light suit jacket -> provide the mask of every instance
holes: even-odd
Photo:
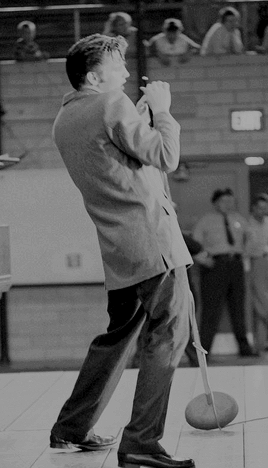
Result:
[[[104,267],[106,288],[109,290],[127,287],[164,272],[168,269],[193,263],[183,238],[177,220],[176,214],[165,191],[160,171],[170,172],[175,170],[178,166],[180,150],[180,127],[169,113],[161,112],[154,116],[154,128],[149,127],[141,118],[132,102],[122,90],[117,90],[103,93],[88,89],[84,91],[70,93],[64,97],[63,104],[55,121],[53,131],[54,139],[71,177],[82,194],[86,210],[96,226]]]

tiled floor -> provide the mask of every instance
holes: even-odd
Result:
[[[199,369],[190,367],[185,355],[182,360],[179,367],[176,371],[172,389],[163,444],[171,454],[179,456],[190,456],[196,460],[196,468],[266,468],[268,456],[268,353],[263,353],[259,358],[241,358],[235,355],[213,355],[210,360],[209,373],[212,390],[222,391],[234,396],[239,406],[239,412],[233,424],[221,430],[207,431],[196,430],[186,423],[184,413],[187,403],[196,395],[204,392]],[[64,453],[49,448],[49,432],[61,406],[70,393],[83,360],[84,359],[12,360],[9,365],[0,365],[0,468],[117,468],[116,449],[101,453],[84,453],[80,452]],[[101,434],[110,433],[117,436],[120,441],[122,429],[130,417],[131,405],[138,370],[131,367],[131,361],[129,367],[125,372],[108,406],[99,420],[96,430]],[[22,291],[14,296],[14,303],[22,312],[29,303],[35,312],[37,306],[45,311],[48,304],[55,304],[55,308],[62,306],[72,308],[74,303],[79,305],[83,314],[85,306],[92,297],[87,288],[63,288],[60,295],[46,288],[40,292],[36,289],[28,292],[28,296],[24,294],[24,301],[20,300]],[[106,307],[102,288],[94,288],[94,303]],[[13,315],[17,314],[19,310],[14,308]]]
[[[190,456],[196,461],[196,468],[263,468],[267,467],[268,451],[268,366],[255,366],[217,367],[209,368],[210,383],[213,390],[227,393],[235,398],[239,407],[238,415],[230,425],[220,430],[206,431],[195,429],[187,424],[184,414],[187,403],[195,396],[204,392],[200,371],[192,368],[180,368],[176,370],[171,392],[164,436],[162,440],[163,446],[174,456]],[[100,453],[66,452],[49,448],[49,432],[64,401],[69,395],[77,376],[77,371],[57,371],[49,372],[1,373],[0,379],[0,468],[117,468],[117,448]],[[120,440],[122,429],[129,419],[133,394],[138,370],[130,369],[125,371],[111,400],[98,422],[95,429],[99,434],[114,434]]]

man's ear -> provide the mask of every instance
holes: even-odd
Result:
[[[88,83],[92,86],[95,86],[99,84],[99,78],[97,73],[93,71],[89,71],[86,76],[86,79]]]

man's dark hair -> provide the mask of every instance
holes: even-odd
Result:
[[[232,196],[234,195],[233,191],[229,188],[224,188],[226,189],[218,189],[214,191],[211,198],[211,202],[214,203],[223,196]]]
[[[167,25],[166,31],[173,32],[178,31],[179,29],[178,25],[174,22],[171,21],[168,26]]]
[[[77,42],[69,49],[66,60],[66,71],[71,84],[77,91],[84,84],[86,76],[89,71],[93,71],[96,67],[102,63],[104,56],[108,54],[112,55],[117,50],[123,58],[127,47],[127,41],[121,36],[111,37],[101,34],[93,34],[82,39]]]

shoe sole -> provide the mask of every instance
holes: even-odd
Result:
[[[151,468],[155,468],[156,465],[152,464],[153,465],[148,465],[143,463],[137,464],[130,463],[126,462],[128,463],[118,463],[118,467],[123,468],[144,468],[142,467]],[[190,464],[192,465],[185,466],[185,468],[196,468],[196,465],[194,464]]]
[[[129,462],[125,462],[120,460],[118,460],[118,467],[123,468],[144,468],[142,467],[150,468],[154,468],[160,466],[160,464],[154,463],[153,462],[150,466],[148,463],[137,463],[137,464]],[[185,468],[196,468],[196,467],[195,463],[191,463],[190,465],[185,465]]]
[[[103,446],[93,446],[95,445],[89,446],[91,445],[76,444],[65,442],[66,443],[55,442],[51,442],[50,445],[51,448],[62,449],[72,449],[77,448],[84,451],[102,451],[107,450],[111,448],[116,445],[116,442]]]

